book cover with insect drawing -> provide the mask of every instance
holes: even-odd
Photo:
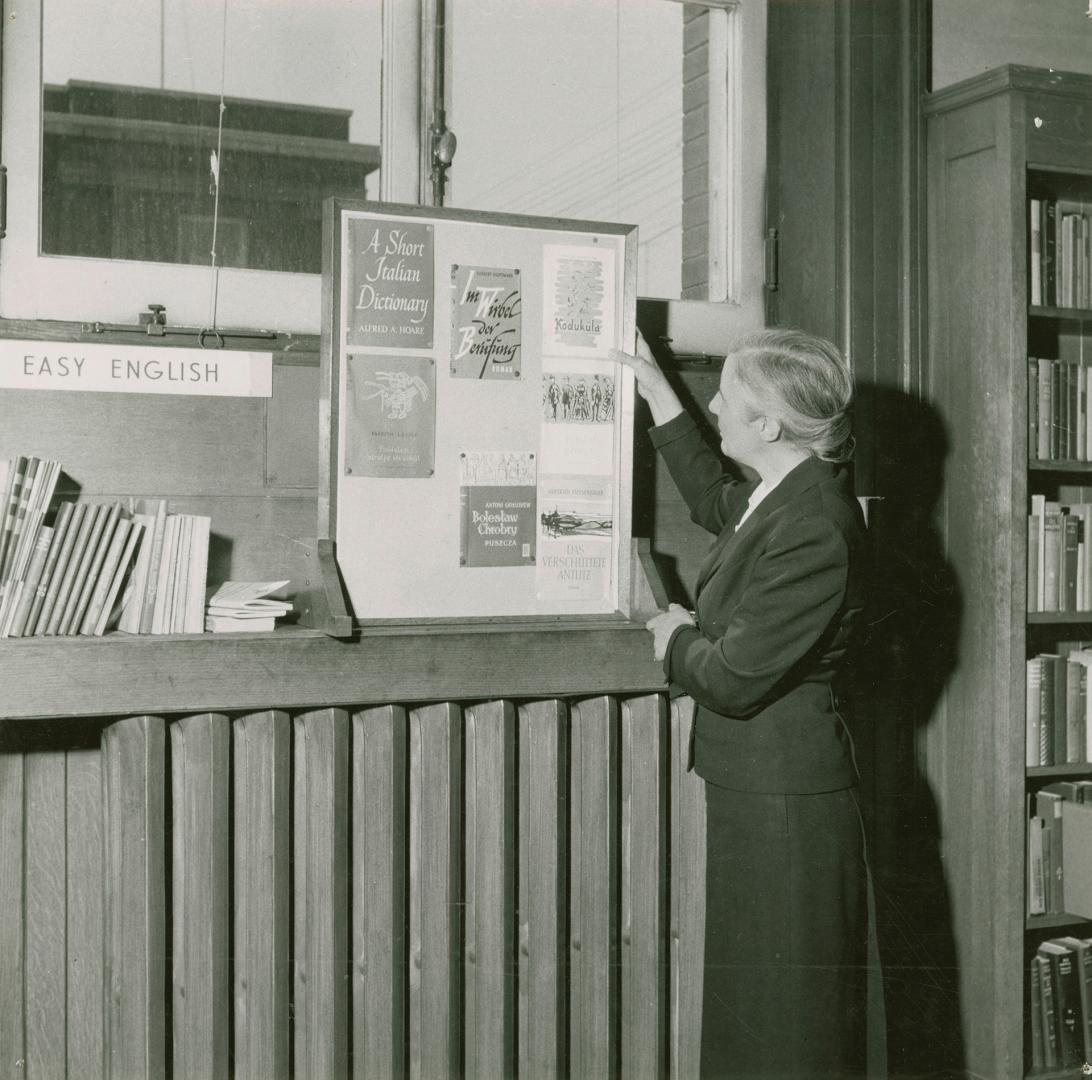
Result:
[[[430,477],[434,473],[436,413],[435,398],[435,363],[430,357],[406,356],[349,355],[347,363],[346,394],[347,403],[345,473],[350,476],[383,477]]]

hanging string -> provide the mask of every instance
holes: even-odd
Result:
[[[211,249],[210,282],[210,303],[209,328],[215,336],[218,332],[218,298],[219,266],[217,260],[217,247],[221,178],[223,125],[226,108],[225,97],[226,75],[227,15],[228,0],[224,0],[222,20],[222,56],[221,81],[218,110],[217,137],[216,149],[210,156],[210,168],[214,199]]]

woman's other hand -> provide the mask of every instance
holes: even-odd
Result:
[[[630,368],[635,374],[638,391],[648,404],[655,424],[660,425],[683,412],[683,406],[657,363],[647,343],[637,330],[635,352],[629,353],[615,349],[609,351],[609,358]]]
[[[646,622],[646,627],[653,635],[654,658],[658,661],[662,661],[665,657],[668,644],[673,633],[679,626],[696,626],[696,622],[692,613],[680,605],[671,603],[667,611],[661,612]]]

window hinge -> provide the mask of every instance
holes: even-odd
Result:
[[[767,228],[764,246],[764,265],[765,269],[764,286],[768,291],[777,291],[779,284],[779,234],[777,228]]]

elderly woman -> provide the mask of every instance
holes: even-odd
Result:
[[[710,407],[716,418],[722,453],[758,476],[742,483],[726,476],[720,459],[704,440],[639,337],[636,355],[611,354],[632,368],[656,423],[650,432],[696,522],[716,537],[698,575],[694,615],[675,603],[647,623],[673,692],[689,694],[696,703],[691,766],[705,782],[707,813],[706,938],[701,1068],[703,1078],[838,1078],[863,1075],[868,881],[861,820],[853,790],[857,779],[851,741],[839,711],[837,680],[864,597],[863,521],[844,462],[853,450],[848,417],[853,387],[850,371],[833,344],[800,332],[775,330],[752,334],[732,348]]]

